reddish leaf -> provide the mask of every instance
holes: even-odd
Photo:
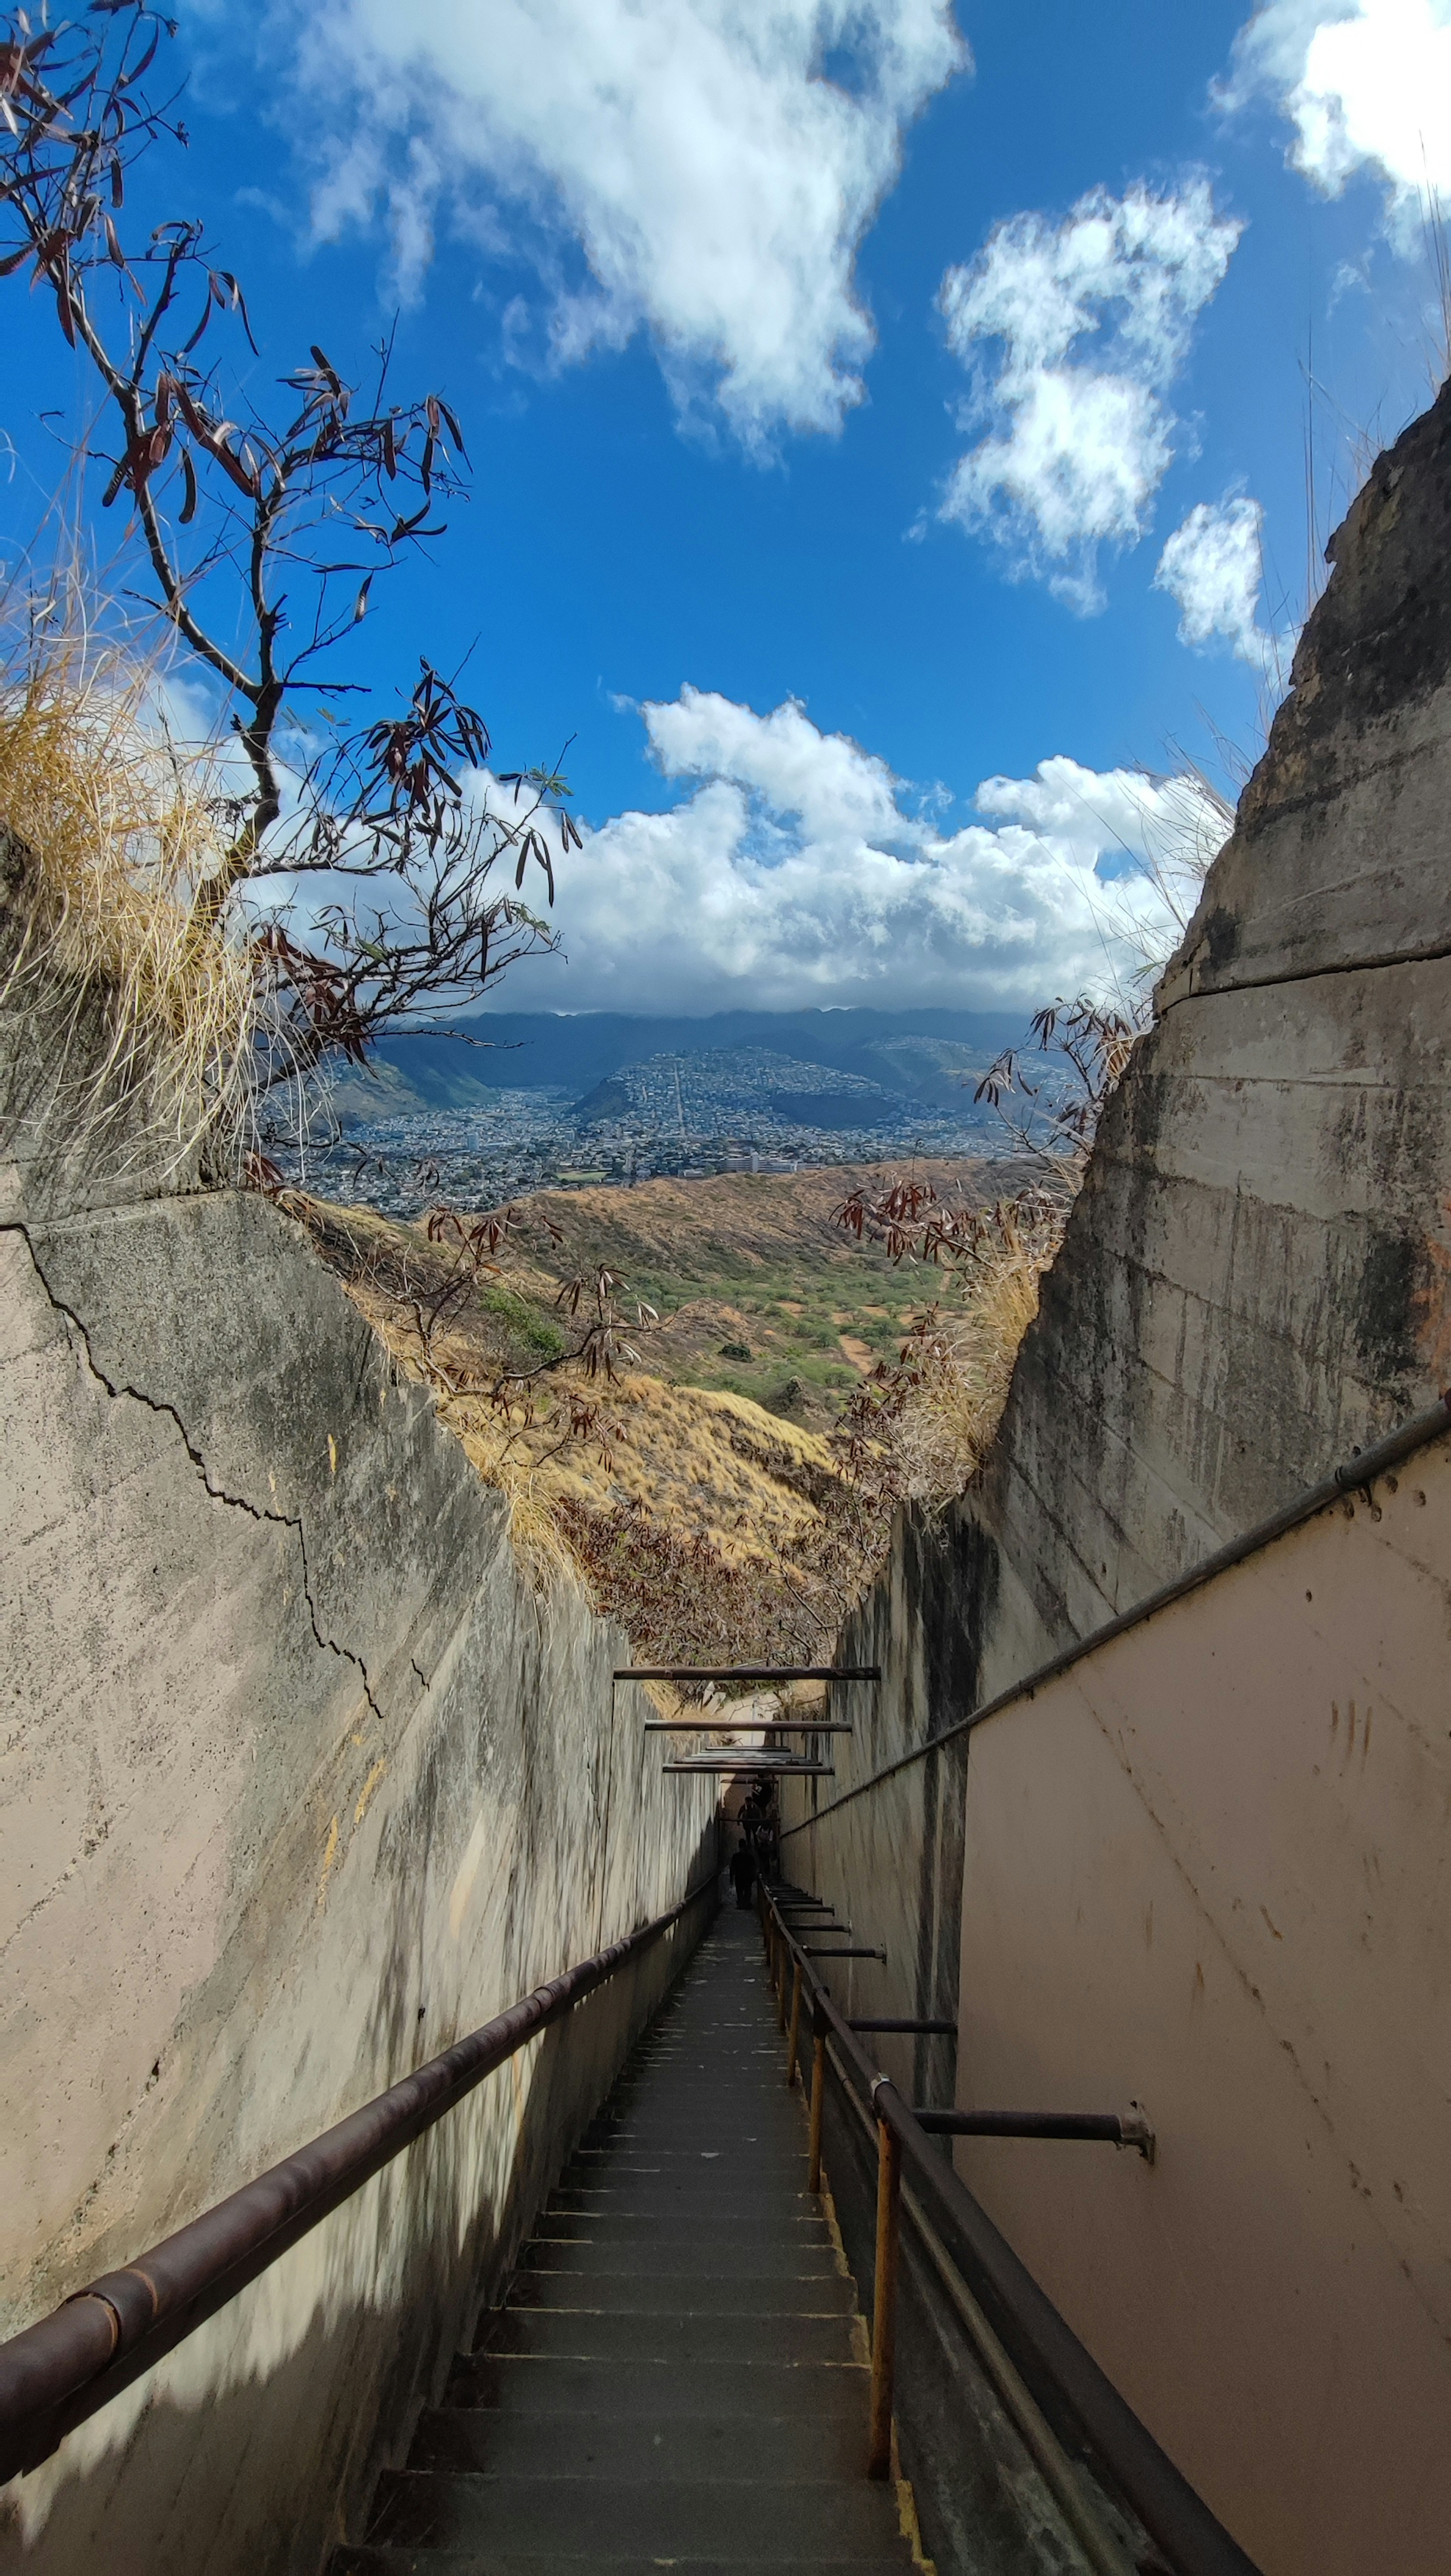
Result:
[[[208,326],[213,310],[213,295],[210,288],[215,282],[210,280],[208,293],[205,300],[199,322],[189,339],[184,344],[182,354],[189,355],[199,343]]]
[[[143,77],[154,58],[159,45],[161,31],[158,27],[139,63],[116,82],[118,92],[130,88]]]

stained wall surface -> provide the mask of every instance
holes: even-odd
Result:
[[[1020,1355],[1004,1420],[982,1477],[944,1512],[904,1512],[882,1577],[838,1641],[840,1659],[881,1663],[883,1679],[817,1795],[821,1807],[1171,1580],[1435,1398],[1451,1375],[1451,867],[1451,387],[1377,464],[1331,546],[1333,574],[1296,651],[1292,685],[1185,941],[1156,993],[1156,1020],[1104,1117],[1085,1185]],[[913,1782],[841,1810],[815,1833],[783,1842],[785,1864],[848,1911],[864,1939],[889,1949],[872,2008],[927,2016],[954,2010],[962,1877],[962,1752],[947,1748]],[[810,1808],[800,1787],[786,1801],[792,1823]]]
[[[715,1862],[712,1785],[659,1776],[636,1694],[610,1687],[625,1642],[567,1588],[536,1598],[509,1549],[504,1512],[286,1217],[257,1197],[219,1189],[173,1194],[139,1155],[121,1172],[46,1155],[34,1120],[0,1206],[3,1797],[0,1801],[0,2329],[14,2332],[99,2272],[125,2261],[551,1975],[669,1907]],[[0,2563],[55,2576],[312,2576],[502,2274],[542,2192],[705,1918],[699,1911],[640,1966],[518,2057],[0,2503]]]
[[[958,2098],[962,2107],[1120,2111],[1139,2098],[1157,2134],[1156,2163],[1097,2145],[974,2139],[954,2147],[963,2177],[1118,2387],[1267,2576],[1439,2576],[1451,2530],[1451,1752],[1451,1444],[1444,1442],[1098,1649],[973,1731],[967,1775]]]

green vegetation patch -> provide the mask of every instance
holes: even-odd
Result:
[[[506,1324],[512,1334],[530,1350],[543,1358],[557,1358],[566,1347],[566,1337],[554,1321],[506,1285],[492,1284],[481,1289],[478,1301],[483,1310]]]

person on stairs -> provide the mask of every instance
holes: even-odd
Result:
[[[750,1837],[744,1835],[729,1864],[729,1876],[735,1890],[738,1909],[747,1911],[751,1906],[756,1875],[756,1860]]]

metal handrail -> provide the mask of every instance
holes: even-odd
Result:
[[[803,2005],[809,2011],[813,2040],[808,2189],[821,2188],[822,2117],[828,2037],[841,2079],[876,2126],[879,2159],[869,2475],[886,2476],[890,2467],[897,2230],[904,2162],[932,2224],[919,2233],[938,2269],[943,2249],[1018,2366],[1055,2390],[1151,2539],[1166,2553],[1178,2576],[1259,2576],[1259,2571],[1144,2426],[1064,2320],[952,2167],[934,2150],[919,2119],[889,2078],[877,2071],[850,2025],[820,1981],[764,1884],[759,1897],[769,1966],[778,1988],[778,2017],[784,2027],[787,1984],[792,1987],[787,2082],[794,2082]]]
[[[63,2437],[161,2359],[542,2030],[559,2019],[665,1933],[719,1884],[714,1871],[669,1911],[533,1992],[127,2265],[97,2278],[41,2320],[0,2345],[0,2481],[33,2468],[52,2454]]]

